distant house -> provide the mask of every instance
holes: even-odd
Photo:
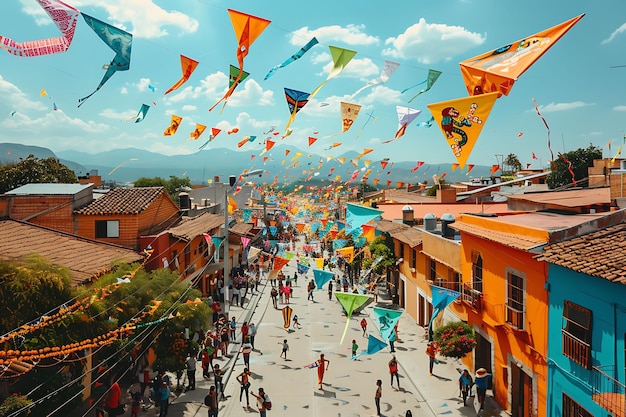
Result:
[[[547,415],[586,417],[595,416],[626,416],[626,265],[625,261],[626,223],[622,223],[601,229],[562,242],[549,245],[538,259],[548,263],[548,280],[546,285],[550,295],[548,319],[548,346],[547,363],[550,370],[548,384],[550,388]]]
[[[140,251],[140,236],[151,235],[168,228],[180,219],[179,208],[163,187],[142,187],[140,188],[116,188],[74,212],[78,227],[75,234],[96,240],[120,245]]]

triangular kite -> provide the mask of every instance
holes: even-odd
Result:
[[[400,317],[403,311],[399,310],[394,310],[378,307],[374,307],[373,311],[376,323],[379,329],[381,337],[385,341],[389,340],[392,332]]]
[[[274,259],[273,270],[277,271],[282,269],[283,267],[289,263],[289,260],[285,258],[279,256],[275,256]]]
[[[186,82],[187,82],[191,75],[199,64],[198,62],[181,54],[180,57],[182,71],[182,75],[180,79],[167,90],[164,94],[165,95],[177,89],[182,86]]]
[[[457,160],[462,170],[463,169],[472,150],[499,94],[498,92],[494,92],[477,96],[472,96],[444,102],[429,104],[428,107],[440,126],[446,140]]]
[[[325,138],[333,137],[348,131],[356,119],[359,113],[362,106],[357,104],[349,103],[345,102],[341,102],[342,131],[331,135],[325,136]]]
[[[367,349],[360,352],[356,355],[351,357],[351,360],[353,360],[364,354],[369,355],[374,354],[387,347],[387,343],[381,340],[370,334],[368,337],[368,344]]]
[[[367,302],[370,298],[370,296],[366,295],[350,293],[334,292],[335,296],[342,306],[346,313],[347,319],[345,327],[339,344],[341,345],[344,339],[349,326],[350,321],[353,311],[357,309]]]
[[[309,96],[310,101],[328,81],[341,73],[345,67],[352,59],[356,55],[356,51],[346,49],[333,46],[328,46],[332,57],[333,63],[333,67],[330,72],[326,80],[319,85]]]
[[[317,141],[317,138],[311,137],[309,137],[308,140],[308,146],[310,146]]]
[[[351,100],[357,95],[361,92],[370,87],[383,84],[387,82],[391,76],[396,70],[400,64],[396,62],[385,60],[381,75],[377,78],[368,82],[365,86],[362,87],[350,96],[349,99]]]
[[[298,112],[308,103],[310,95],[307,93],[291,89],[284,88],[286,100],[289,108],[290,116],[288,120],[287,124],[285,128],[286,131],[295,118],[297,112]]]
[[[381,215],[384,213],[382,210],[375,209],[370,207],[363,206],[351,203],[346,203],[346,233],[349,233],[353,230]]]
[[[314,278],[317,290],[321,290],[324,285],[333,278],[335,274],[332,272],[319,269],[313,269]]]
[[[408,101],[410,103],[417,97],[423,93],[429,91],[441,74],[441,71],[429,69],[428,74],[426,80],[405,89],[401,91],[401,94],[409,90],[410,89],[420,85],[426,82],[427,86],[419,92]]]
[[[431,294],[432,298],[433,312],[430,319],[428,328],[429,334],[429,340],[432,340],[433,324],[436,317],[441,311],[446,310],[444,309],[462,294],[458,292],[450,289],[449,289],[433,285],[431,285]]]

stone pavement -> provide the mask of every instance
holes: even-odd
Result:
[[[256,392],[262,386],[274,404],[268,416],[327,416],[350,417],[376,415],[374,399],[377,378],[382,380],[381,414],[386,417],[405,416],[407,410],[411,410],[413,416],[477,416],[476,412],[470,403],[473,398],[468,399],[468,405],[464,406],[459,395],[458,382],[460,362],[452,361],[436,365],[433,376],[429,376],[424,329],[417,325],[409,315],[403,315],[398,323],[399,338],[395,346],[402,389],[391,388],[389,379],[388,362],[392,355],[388,347],[374,355],[362,355],[356,360],[350,360],[352,338],[358,342],[360,351],[367,347],[367,338],[363,337],[359,322],[363,316],[368,320],[368,332],[377,335],[377,330],[373,323],[372,304],[351,319],[345,340],[338,344],[347,320],[335,298],[329,300],[326,288],[315,291],[315,303],[307,300],[306,283],[312,276],[306,278],[300,277],[290,304],[302,325],[301,329],[284,329],[281,311],[273,308],[269,296],[270,284],[262,285],[263,294],[254,296],[246,308],[232,307],[230,316],[236,316],[239,324],[252,321],[257,325],[256,351],[251,355],[250,364],[252,374],[250,391]],[[243,369],[243,358],[237,354],[241,343],[231,345],[231,359],[217,361],[226,371],[225,379],[227,400],[220,402],[219,416],[235,416],[258,415],[255,398],[250,395],[250,409],[246,408],[245,394],[239,403],[240,387],[235,378]],[[214,380],[203,380],[200,366],[197,375],[196,390],[182,393],[171,402],[168,416],[205,416],[208,410],[203,404],[203,399]],[[317,370],[304,367],[319,358],[321,352],[331,362],[325,374],[323,390],[317,390]],[[507,415],[498,409],[492,398],[488,398],[483,416]],[[280,357],[282,339],[287,339],[290,347],[286,360]],[[296,266],[295,258],[283,269],[286,275],[292,276]],[[158,415],[158,408],[153,407],[139,415],[151,416]],[[379,299],[378,306],[391,307],[388,301]]]

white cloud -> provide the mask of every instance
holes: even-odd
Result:
[[[108,16],[98,18],[112,25],[131,32],[136,36],[146,38],[159,38],[169,34],[166,27],[173,27],[184,33],[195,33],[199,25],[198,20],[175,10],[167,11],[149,0],[75,0],[71,2],[73,7],[83,10],[90,6],[105,9]],[[26,14],[32,15],[38,25],[48,24],[53,22],[43,9],[29,0],[22,0],[23,10]]]
[[[127,110],[123,112],[120,112],[110,108],[106,108],[99,112],[99,116],[110,119],[117,120],[126,120],[133,117],[137,114],[138,110]]]
[[[2,107],[7,107],[10,112],[14,110],[23,113],[29,110],[45,111],[50,108],[39,101],[30,100],[26,94],[13,84],[3,79],[0,74],[0,94],[3,98],[2,103]]]
[[[249,106],[252,102],[256,105],[266,106],[274,104],[273,95],[273,91],[269,90],[264,90],[255,80],[251,79],[244,82],[243,85],[240,84],[228,100],[228,105],[233,107],[240,106]]]
[[[120,91],[120,93],[125,95],[128,94],[128,89],[126,87],[122,87]]]
[[[483,44],[487,38],[477,33],[470,32],[459,26],[451,26],[444,24],[427,23],[424,18],[420,18],[419,22],[407,28],[405,32],[395,37],[390,37],[384,43],[391,46],[383,50],[383,55],[406,59],[412,58],[423,64],[431,64],[442,61],[449,61],[454,57],[470,48]]]
[[[315,36],[321,44],[327,44],[334,41],[340,41],[349,45],[377,45],[380,41],[378,37],[369,35],[363,32],[365,25],[349,25],[344,27],[335,25],[325,26],[315,29],[311,29],[305,26],[292,32],[290,42],[293,45],[302,46]]]
[[[264,132],[270,129],[271,126],[275,126],[279,125],[279,120],[260,120],[254,119],[250,117],[249,113],[245,112],[241,112],[236,118],[236,122],[238,126],[250,127],[252,129]]]
[[[542,113],[546,113],[565,111],[571,110],[583,107],[592,106],[592,103],[587,103],[580,101],[574,101],[576,102],[564,103],[555,103],[553,102],[546,105],[540,105],[538,110]]]
[[[150,78],[140,78],[139,82],[134,84],[134,85],[139,91],[144,92],[150,91],[152,90],[148,87],[152,84]]]
[[[184,104],[182,108],[183,111],[193,111],[197,110],[197,106],[195,105]]]
[[[612,41],[619,35],[624,32],[626,32],[626,23],[625,23],[620,26],[620,27],[613,31],[607,39],[605,39],[600,43],[605,44],[606,44]]]
[[[402,102],[402,100],[400,91],[389,88],[383,85],[375,86],[368,91],[370,92],[359,100],[361,104],[367,104],[380,103],[388,105],[395,104]]]
[[[613,110],[616,111],[626,111],[626,105],[620,105],[613,107]]]

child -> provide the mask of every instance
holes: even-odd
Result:
[[[352,353],[352,357],[356,356],[357,355],[358,347],[358,343],[357,345],[356,340],[352,340],[352,347],[351,345]]]
[[[367,327],[367,322],[366,318],[363,318],[360,323],[360,325],[363,331],[363,337],[366,337]]]
[[[132,398],[131,411],[131,417],[137,417],[141,408],[142,397],[143,397],[142,393],[138,391],[131,393]]]
[[[288,339],[284,339],[282,343],[282,352],[280,356],[281,357],[283,357],[284,354],[284,359],[287,360],[287,351],[289,350],[289,346],[287,340]],[[278,342],[278,344],[281,344],[281,342]]]
[[[298,320],[298,318],[297,314],[294,314],[293,319],[293,327],[296,328],[301,328],[301,326]]]

